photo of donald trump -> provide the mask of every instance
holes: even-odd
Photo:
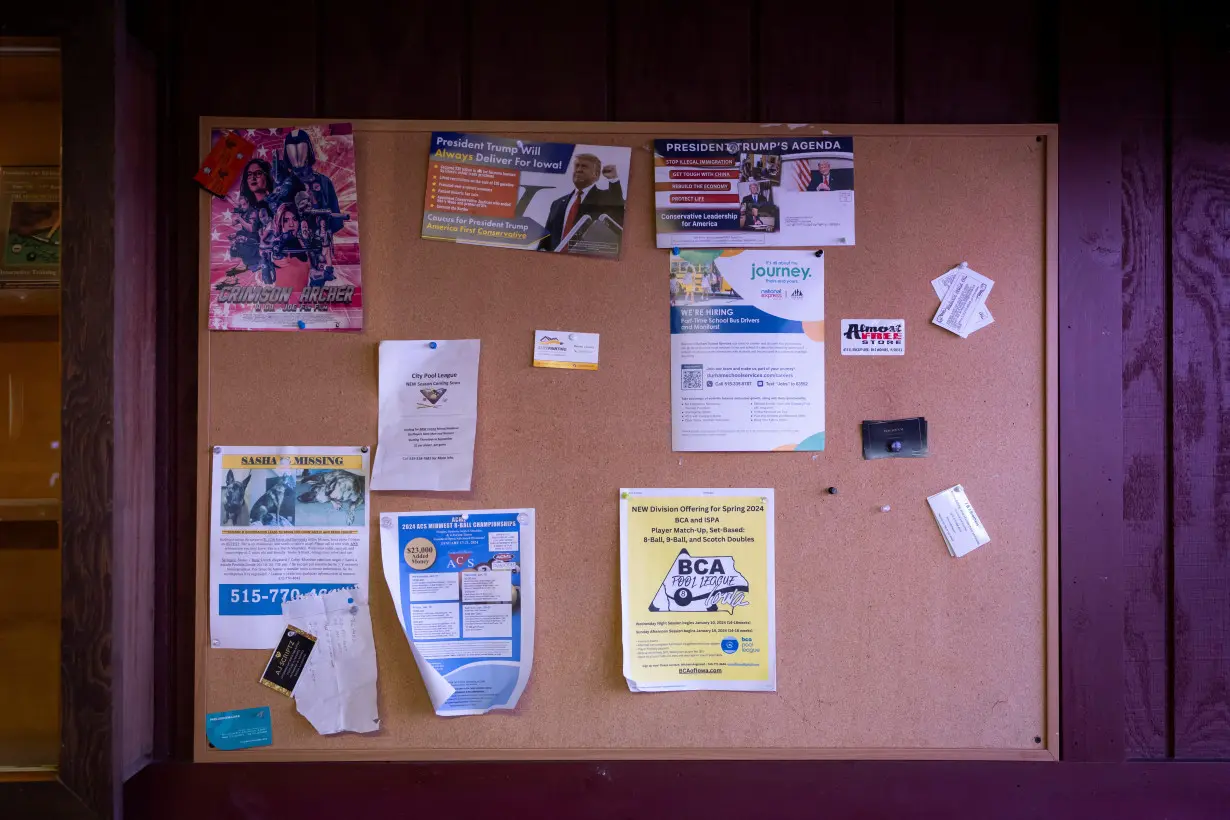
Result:
[[[578,152],[572,157],[571,170],[572,191],[552,201],[545,225],[548,235],[541,241],[538,250],[568,252],[569,248],[561,246],[579,224],[583,232],[600,221],[608,231],[621,232],[624,219],[625,199],[616,164],[603,162],[597,155],[587,152]]]

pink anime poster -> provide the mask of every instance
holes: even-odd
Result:
[[[239,179],[227,196],[211,198],[209,227],[209,326],[211,330],[362,330],[362,303],[358,204],[353,133],[350,123],[287,128],[235,129],[255,145],[255,155],[245,160]],[[215,142],[225,132],[214,131]]]

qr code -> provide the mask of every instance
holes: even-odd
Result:
[[[698,364],[692,365],[685,364],[681,366],[681,389],[686,390],[700,390],[704,388],[703,365]]]

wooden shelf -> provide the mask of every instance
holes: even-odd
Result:
[[[0,316],[57,316],[60,308],[60,291],[58,287],[39,287],[35,288],[0,288]]]

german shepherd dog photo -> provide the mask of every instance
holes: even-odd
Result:
[[[250,517],[252,523],[258,523],[265,526],[294,526],[293,518],[287,518],[282,515],[283,505],[286,499],[288,489],[285,476],[278,476],[272,483],[268,485],[264,494],[259,497],[252,507]]]
[[[330,503],[335,510],[345,510],[347,518],[346,522],[348,526],[354,523],[356,507],[363,502],[364,494],[365,478],[343,470],[331,470],[313,473],[305,469],[297,482],[301,491],[297,501],[304,503]]]
[[[229,524],[239,526],[249,524],[249,512],[246,497],[247,488],[251,477],[251,473],[241,482],[235,482],[232,470],[227,470],[225,483],[221,489],[222,501],[222,526]]]

